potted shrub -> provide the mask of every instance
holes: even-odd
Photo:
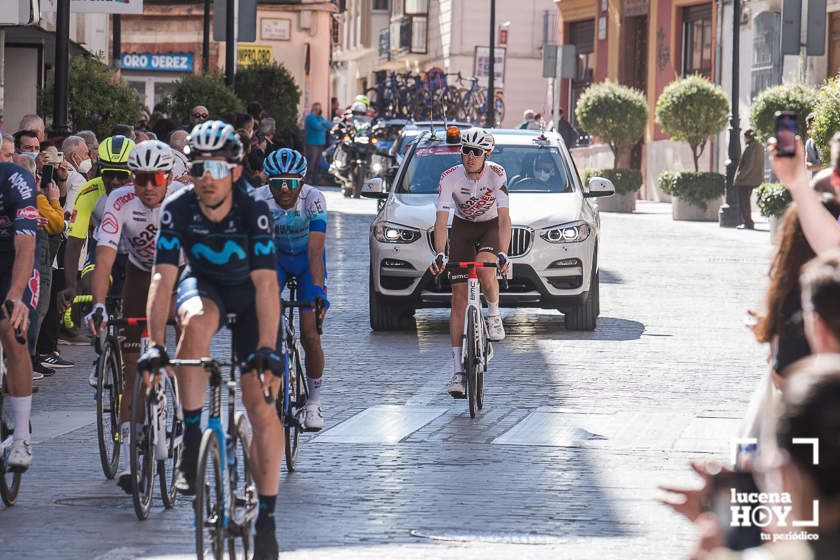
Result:
[[[762,183],[756,190],[756,201],[762,215],[768,218],[770,229],[771,241],[775,243],[779,222],[782,215],[792,200],[789,192],[782,183]]]
[[[840,128],[840,78],[835,77],[827,81],[818,92],[814,109],[815,119],[812,134],[820,154],[830,154],[829,142],[831,138]],[[801,128],[804,124],[805,115],[800,115]],[[828,163],[829,157],[821,157],[824,163]]]
[[[805,136],[804,123],[805,117],[814,110],[817,98],[817,91],[814,87],[804,84],[798,83],[773,86],[761,91],[753,100],[750,110],[750,125],[756,133],[756,139],[763,143],[774,134],[775,124],[775,112],[780,111],[794,111],[800,116],[801,136]]]
[[[632,169],[598,169],[588,168],[583,170],[581,178],[583,185],[588,185],[589,179],[596,176],[611,180],[615,188],[615,196],[595,199],[601,211],[622,212],[629,213],[635,209],[635,194],[642,185],[642,175],[640,170]]]
[[[671,177],[670,188],[674,199],[672,208],[674,220],[699,220],[716,221],[723,194],[725,181],[722,174],[699,171],[699,160],[710,137],[724,131],[731,107],[723,89],[700,76],[696,75],[675,80],[665,88],[657,101],[656,118],[663,131],[675,140],[688,142],[691,150],[694,164],[694,172],[678,172]]]
[[[629,168],[632,148],[642,139],[647,121],[647,100],[640,91],[607,81],[603,83],[594,84],[582,93],[576,105],[576,116],[582,128],[609,145],[614,157],[614,170],[625,177],[624,188],[634,187],[629,190],[621,190],[616,182],[616,195],[598,203],[601,210],[612,211],[632,212],[635,208],[636,191],[641,187],[642,181],[629,180],[634,175]]]

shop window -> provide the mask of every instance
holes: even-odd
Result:
[[[712,3],[682,8],[683,30],[682,67],[682,75],[701,74],[711,79],[712,71]]]
[[[774,12],[763,12],[756,17],[753,24],[753,55],[751,75],[751,98],[770,86],[780,84],[782,76],[782,60],[780,44],[780,32],[781,14]]]
[[[390,11],[390,0],[372,0],[372,11]]]
[[[568,44],[575,44],[576,60],[576,77],[572,80],[571,97],[569,101],[569,110],[566,116],[572,125],[577,126],[575,111],[577,99],[592,83],[593,79],[595,62],[594,55],[595,20],[586,20],[578,22],[574,22],[569,25],[569,31]]]

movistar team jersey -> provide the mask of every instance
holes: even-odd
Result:
[[[14,241],[16,236],[35,236],[38,213],[36,205],[36,190],[33,176],[23,168],[13,163],[0,163],[0,252],[7,253],[14,253]]]
[[[253,195],[255,199],[266,203],[271,211],[274,223],[274,238],[278,253],[282,255],[299,255],[307,252],[309,237],[309,232],[326,232],[326,222],[327,218],[325,197],[318,188],[308,185],[303,185],[301,192],[294,206],[288,210],[281,208],[272,195],[270,188],[266,185],[256,190]]]
[[[259,269],[276,269],[276,250],[272,235],[272,223],[271,214],[265,202],[254,200],[240,188],[232,188],[233,205],[227,216],[219,222],[212,222],[201,211],[193,186],[189,185],[165,200],[161,215],[155,263],[178,266],[182,250],[194,275],[204,278],[217,285],[228,286],[238,285],[250,280],[250,272]]]

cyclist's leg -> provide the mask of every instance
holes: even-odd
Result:
[[[25,449],[18,450],[13,448],[10,463],[26,469],[31,461],[31,452],[27,446],[30,439],[29,426],[32,398],[32,364],[26,340],[26,328],[23,329],[24,344],[17,342],[13,328],[4,309],[4,317],[0,322],[0,341],[3,346],[7,361],[7,381],[9,411],[15,423],[13,440],[23,440]],[[37,271],[33,269],[33,273],[21,298],[31,312],[37,304],[38,280]],[[3,271],[0,275],[0,292],[4,300],[10,286],[14,259],[13,255],[8,259],[0,260]]]
[[[467,302],[467,281],[468,273],[467,269],[451,270],[449,275],[452,288],[450,323],[450,334],[453,362],[453,373],[462,373],[462,354],[461,339],[464,329],[464,320]],[[450,262],[454,263],[475,260],[476,254],[475,243],[477,239],[475,224],[455,217],[450,232]]]
[[[211,339],[221,326],[225,311],[219,292],[210,284],[192,275],[188,267],[182,274],[177,290],[176,309],[181,332],[176,355],[179,359],[195,359],[208,356]],[[195,477],[198,453],[202,435],[200,420],[208,384],[208,377],[201,367],[178,367],[176,371],[185,423],[184,447],[178,467],[176,486],[179,492],[190,495],[195,492]]]
[[[498,218],[481,223],[483,229],[481,237],[479,241],[479,248],[476,260],[479,261],[496,263],[499,250]],[[483,293],[489,304],[495,304],[495,313],[489,313],[498,315],[498,309],[499,287],[496,268],[480,268],[478,273]]]
[[[140,340],[143,329],[143,325],[125,327],[124,337],[121,345],[125,364],[124,373],[124,388],[122,396],[120,413],[121,455],[123,466],[122,472],[118,480],[125,474],[129,477],[130,462],[130,425],[134,383],[135,383],[136,365],[139,356]],[[146,313],[146,302],[150,281],[150,272],[144,271],[128,261],[125,266],[125,277],[123,289],[123,312],[126,318],[144,317]],[[135,420],[142,420],[144,407],[137,406],[138,416]]]
[[[302,308],[299,319],[300,325],[301,341],[305,354],[306,373],[309,395],[304,412],[303,423],[307,429],[321,429],[324,424],[323,412],[320,403],[320,393],[323,379],[324,363],[324,354],[321,342],[321,337],[317,329],[315,308]],[[320,293],[313,283],[307,257],[306,269],[298,275],[302,301],[313,301]],[[326,262],[325,266],[325,282],[324,289],[326,293]]]

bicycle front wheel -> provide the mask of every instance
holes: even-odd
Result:
[[[21,473],[8,470],[6,466],[5,461],[0,458],[0,497],[5,505],[10,507],[15,505],[20,486],[21,478]],[[0,386],[0,441],[4,441],[12,435],[13,431],[5,419],[3,408],[3,388]],[[1,368],[3,363],[0,363]]]
[[[175,487],[176,467],[179,461],[183,446],[184,422],[183,415],[180,405],[179,394],[176,378],[165,375],[167,407],[166,412],[166,434],[159,434],[159,437],[165,437],[168,451],[167,458],[157,462],[157,469],[160,486],[161,497],[166,508],[174,507],[176,500],[176,491]]]
[[[240,559],[249,560],[253,545],[253,537],[254,519],[257,514],[258,503],[256,486],[254,481],[250,463],[251,432],[246,416],[241,412],[235,414],[235,440],[233,448],[234,452],[231,468],[228,470],[234,511],[233,517],[236,522],[236,534],[228,531],[228,555],[231,560]],[[237,540],[241,540],[241,555],[237,549]],[[227,464],[231,464],[230,458]]]
[[[308,399],[308,390],[300,357],[300,350],[296,340],[290,344],[292,355],[290,366],[289,379],[290,386],[289,390],[291,415],[286,415],[281,412],[285,431],[285,456],[287,471],[293,473],[296,469],[296,464],[299,452],[300,436],[303,430],[297,418],[298,413],[302,410]],[[282,403],[282,399],[278,399],[278,403]]]
[[[130,435],[130,465],[133,503],[136,515],[141,520],[147,519],[150,512],[154,482],[154,471],[155,465],[153,444],[151,430],[151,408],[150,401],[147,397],[142,376],[138,374],[135,378],[131,410]]]
[[[116,473],[119,461],[120,449],[120,442],[119,420],[123,389],[123,376],[117,339],[109,338],[103,348],[96,365],[97,385],[96,399],[97,413],[97,431],[100,460],[103,472],[107,479],[113,479]]]
[[[478,353],[478,346],[479,334],[478,330],[480,327],[478,311],[475,307],[469,307],[467,317],[467,332],[465,363],[465,373],[467,380],[467,384],[469,411],[471,418],[475,418],[477,410],[480,408],[478,404],[478,378],[480,367]]]
[[[225,532],[223,521],[225,514],[221,457],[218,438],[213,430],[206,430],[203,435],[200,447],[196,479],[195,518],[196,554],[199,560],[210,558],[218,560],[223,560],[224,556]]]

